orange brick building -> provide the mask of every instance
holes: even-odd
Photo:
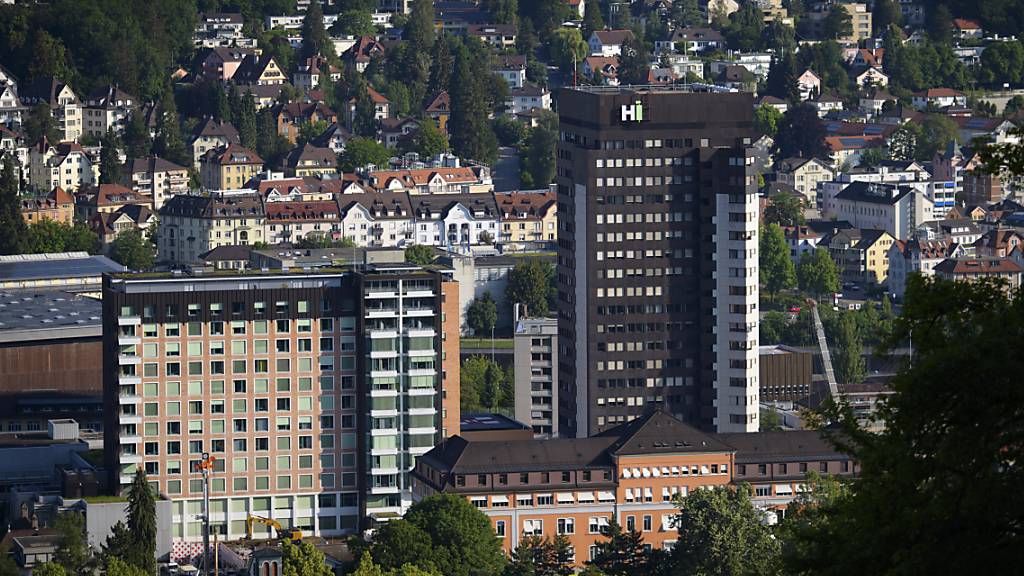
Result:
[[[647,543],[655,548],[670,549],[679,537],[674,521],[678,513],[678,500],[701,488],[749,482],[755,491],[754,504],[769,513],[765,521],[773,522],[801,490],[808,470],[840,475],[854,475],[858,469],[847,456],[837,453],[816,431],[801,431],[708,435],[659,410],[593,437],[540,440],[481,441],[452,437],[420,458],[411,476],[415,499],[442,492],[461,494],[489,517],[506,553],[511,553],[524,536],[566,536],[573,547],[578,567],[592,559],[603,531],[614,517],[623,528],[640,532]]]
[[[74,224],[75,206],[75,200],[73,196],[58,186],[45,196],[25,199],[21,200],[21,214],[26,223],[30,225],[46,219],[70,225]]]

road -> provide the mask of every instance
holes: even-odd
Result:
[[[515,191],[520,189],[520,163],[517,149],[509,147],[499,147],[499,157],[492,170],[492,177],[496,192],[502,192]]]

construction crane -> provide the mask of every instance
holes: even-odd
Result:
[[[809,298],[805,301],[811,309],[815,325],[816,332],[826,378],[829,388],[830,396],[833,401],[838,401],[839,395],[839,391],[832,364],[823,326],[818,310],[816,301]]]
[[[209,553],[210,549],[210,524],[209,501],[209,476],[214,470],[216,458],[207,453],[202,453],[202,459],[194,464],[194,472],[198,472],[202,474],[203,490],[202,513],[201,517],[203,524],[203,565],[205,574],[210,575]]]
[[[253,536],[253,527],[254,523],[262,524],[270,527],[274,529],[278,538],[282,540],[289,539],[293,541],[300,541],[303,537],[302,531],[297,529],[285,529],[278,521],[273,519],[249,514],[246,519],[246,538],[251,540]]]

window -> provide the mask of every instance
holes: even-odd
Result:
[[[523,520],[523,536],[539,536],[543,535],[543,520]]]
[[[571,535],[575,533],[575,529],[574,518],[559,518],[557,521],[557,534],[562,535]]]
[[[593,534],[597,534],[602,532],[608,525],[608,517],[602,517],[590,517],[588,521],[588,533]]]
[[[652,515],[643,515],[643,532],[652,531]]]
[[[543,494],[537,496],[537,506],[549,506],[553,505],[553,496],[550,494]]]
[[[500,538],[504,538],[506,535],[506,522],[503,520],[498,520],[495,524],[495,531],[496,535]]]

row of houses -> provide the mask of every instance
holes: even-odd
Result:
[[[314,178],[262,181],[257,188],[211,191],[203,195],[182,195],[173,197],[159,210],[158,259],[167,263],[186,264],[201,262],[205,254],[220,246],[297,244],[313,240],[319,243],[350,242],[362,247],[405,247],[415,244],[434,246],[458,252],[468,251],[475,246],[496,244],[549,245],[557,239],[557,203],[551,191],[504,193],[482,192],[419,194],[409,187],[389,189],[387,184],[400,178],[394,175],[380,182],[382,187],[356,180],[323,180]]]

